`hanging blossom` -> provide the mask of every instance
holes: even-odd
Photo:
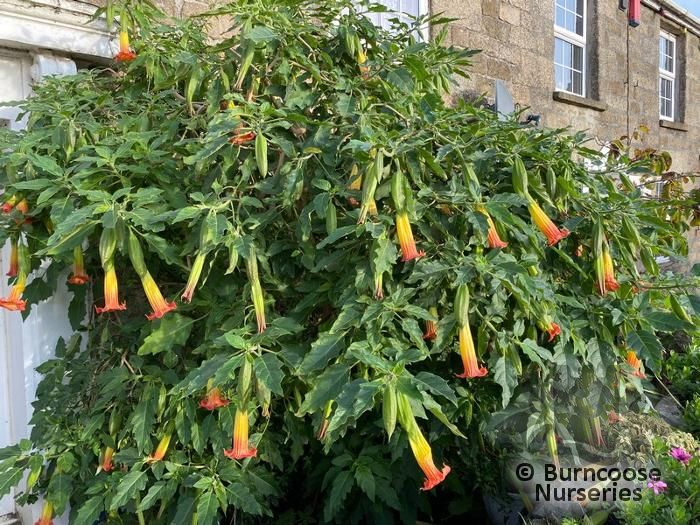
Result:
[[[425,330],[423,335],[423,339],[429,341],[434,340],[437,336],[437,321],[427,320],[425,326]],[[433,317],[437,318],[438,315],[437,308],[433,306],[431,306],[428,311]]]
[[[263,333],[266,329],[266,321],[264,297],[259,277],[256,252],[254,248],[251,248],[249,256],[246,262],[247,272],[256,319],[258,333]]]
[[[486,210],[484,206],[478,206],[477,211],[486,217],[488,226],[487,240],[488,244],[491,249],[502,249],[507,247],[508,243],[503,241],[500,237],[494,222],[490,215]]]
[[[547,332],[548,336],[548,342],[552,342],[561,332],[561,329],[559,325],[553,321],[549,315],[545,315],[544,320],[539,322],[538,327],[543,331]]]
[[[167,452],[172,438],[172,434],[166,433],[161,439],[154,454],[150,455],[147,461],[150,462],[154,462],[163,460]]]
[[[35,525],[53,525],[52,519],[54,511],[53,505],[48,501],[44,503],[41,514],[39,520],[35,522]]]
[[[139,276],[143,288],[153,312],[146,315],[148,320],[160,319],[169,312],[176,309],[176,302],[168,302],[163,296],[158,286],[148,270],[145,263],[140,243],[134,231],[129,231],[129,255],[134,269]]]
[[[384,297],[383,284],[383,272],[381,273],[375,273],[374,280],[374,298],[381,301]]]
[[[4,202],[0,208],[1,209],[2,213],[6,214],[10,213],[16,204],[18,200],[16,196],[11,196],[9,199]]]
[[[129,35],[127,30],[121,30],[119,36],[119,52],[115,55],[114,59],[118,62],[128,62],[136,58],[136,53],[131,50],[130,45],[129,39]]]
[[[104,273],[104,299],[105,303],[104,307],[95,307],[97,314],[114,311],[126,310],[126,304],[119,302],[118,280],[115,268],[116,236],[114,229],[107,228],[103,230],[100,240],[99,249],[101,261]]]
[[[462,374],[458,374],[457,377],[462,378],[472,378],[483,377],[488,374],[487,368],[479,365],[469,324],[468,314],[469,306],[469,291],[467,285],[460,285],[457,292],[454,305],[458,328],[459,348],[464,370]]]
[[[550,247],[556,244],[561,240],[567,237],[570,233],[566,228],[559,229],[551,219],[547,215],[533,198],[529,196],[529,201],[528,208],[533,221],[540,231],[544,234]]]
[[[181,297],[183,302],[190,303],[195,289],[201,276],[205,261],[206,255],[202,253],[198,253],[193,264],[190,272],[185,290]]]
[[[674,447],[670,449],[670,454],[673,458],[687,466],[689,462],[693,456],[682,447]]]
[[[230,402],[226,398],[222,397],[220,389],[217,387],[212,387],[210,386],[205,397],[200,401],[199,406],[204,409],[211,411],[215,410],[219,408],[227,406]]]
[[[224,455],[231,459],[238,460],[257,456],[257,449],[249,446],[249,427],[248,414],[247,410],[237,409],[234,420],[233,437],[232,448],[224,451]]]
[[[83,285],[89,282],[89,278],[85,272],[84,263],[84,258],[82,249],[79,245],[74,248],[74,258],[73,269],[72,274],[68,280],[68,284]]]
[[[603,261],[605,290],[615,291],[619,288],[619,284],[615,277],[613,260],[609,251],[605,246],[603,253]]]
[[[4,298],[0,298],[0,307],[12,311],[24,311],[26,306],[26,301],[22,299],[22,295],[25,289],[27,277],[30,269],[30,264],[29,257],[26,246],[18,240],[17,247],[17,276],[8,296]]]
[[[8,271],[6,275],[9,277],[16,277],[18,272],[19,258],[18,251],[18,241],[15,237],[11,241],[11,248],[10,263]]]
[[[415,259],[424,256],[425,252],[417,250],[408,213],[413,201],[412,193],[408,182],[400,171],[396,171],[392,177],[391,186],[391,191],[392,197],[396,211],[396,223],[397,235],[402,255],[402,261],[407,262]]]
[[[109,473],[114,469],[113,460],[114,449],[110,447],[106,447],[105,449],[100,467],[102,471]]]
[[[646,378],[645,374],[640,370],[642,363],[640,359],[637,356],[636,352],[632,350],[628,350],[626,354],[626,360],[630,367],[634,369],[633,375],[642,379]]]
[[[403,394],[399,394],[398,399],[398,420],[408,436],[410,447],[418,465],[424,473],[426,478],[420,490],[425,491],[430,490],[443,481],[452,469],[445,463],[441,470],[435,465],[430,444],[423,435],[417,423],[408,399]]]

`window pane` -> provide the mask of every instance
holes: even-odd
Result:
[[[581,95],[584,93],[583,63],[584,59],[583,55],[584,49],[569,42],[555,37],[555,85],[557,90],[562,90]]]
[[[565,12],[564,10],[557,7],[555,11],[555,24],[560,27],[565,27]]]
[[[674,118],[673,112],[674,86],[671,80],[662,77],[660,78],[659,87],[660,115],[669,118]]]
[[[576,31],[575,31],[578,35],[583,36],[584,34],[584,21],[582,16],[577,16],[576,19]]]
[[[573,68],[581,73],[583,70],[583,48],[576,46],[571,46],[573,53]]]

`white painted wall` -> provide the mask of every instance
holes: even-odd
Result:
[[[0,101],[20,100],[30,95],[32,82],[38,82],[46,75],[75,73],[76,67],[74,61],[61,55],[72,55],[98,60],[113,56],[116,46],[99,21],[89,21],[94,8],[87,3],[71,0],[0,0]],[[29,436],[29,425],[36,388],[41,378],[34,369],[52,356],[57,339],[72,334],[67,314],[70,297],[65,282],[61,282],[54,297],[33,307],[31,314],[23,324],[20,313],[0,309],[0,448]],[[0,516],[17,511],[24,524],[32,524],[38,519],[42,504],[15,509],[12,497],[0,498]],[[4,276],[9,260],[9,245],[0,249],[0,294],[5,297],[10,289]],[[0,107],[0,123],[8,124],[13,129],[20,129],[25,125],[25,121],[15,122],[19,110],[12,107]],[[68,521],[65,517],[53,520],[55,525],[65,525]]]

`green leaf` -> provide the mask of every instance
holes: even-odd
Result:
[[[494,367],[494,381],[502,387],[502,407],[505,408],[507,407],[513,394],[514,390],[517,385],[517,374],[515,369],[509,362],[506,356],[499,356]]]
[[[446,398],[456,406],[458,403],[457,398],[454,392],[450,387],[446,380],[434,374],[427,372],[421,372],[411,379],[421,391],[427,391]]]
[[[99,518],[104,509],[104,498],[102,495],[98,495],[91,498],[81,505],[72,523],[74,525],[93,525]]]
[[[349,378],[350,367],[346,364],[342,363],[337,363],[327,368],[323,373],[314,379],[312,384],[314,388],[308,391],[302,404],[298,412],[299,416],[322,409],[328,401],[334,399],[339,395]]]
[[[460,431],[458,427],[451,422],[443,411],[441,405],[434,400],[430,395],[424,392],[422,395],[422,403],[424,407],[440,421],[455,435],[466,440],[466,436]]]
[[[360,488],[368,497],[373,503],[375,499],[375,481],[374,476],[370,468],[365,465],[361,465],[356,468],[354,475],[356,483]]]
[[[146,486],[147,480],[147,472],[135,470],[126,474],[120,481],[110,505],[110,510],[112,511],[120,509],[137,496],[139,492],[143,490]]]
[[[655,311],[653,312],[647,312],[643,314],[643,319],[651,324],[655,330],[663,332],[672,332],[678,330],[694,330],[695,326],[691,323],[679,318],[674,313],[659,311]]]
[[[198,525],[211,525],[217,523],[218,508],[219,506],[218,500],[213,490],[206,490],[201,493],[197,499],[197,511]]]
[[[21,480],[23,476],[23,469],[12,468],[7,470],[0,472],[0,497],[10,493],[13,487],[17,486]]]
[[[189,337],[194,321],[177,313],[170,313],[155,323],[151,333],[146,338],[138,351],[138,355],[156,354],[169,351],[176,347],[184,345]]]
[[[333,481],[330,495],[324,508],[324,519],[329,522],[335,517],[342,507],[343,503],[353,486],[353,474],[349,471],[343,471],[338,474]]]
[[[633,331],[628,333],[626,341],[628,346],[637,352],[640,358],[643,359],[652,370],[659,370],[663,348],[657,337],[652,333],[644,330],[640,330],[635,332]]]
[[[284,374],[281,361],[272,353],[265,353],[260,357],[255,359],[254,363],[254,370],[257,378],[273,393],[280,395],[284,395],[281,383],[284,378]]]
[[[195,509],[196,501],[194,497],[188,495],[180,498],[179,496],[175,515],[172,522],[172,525],[191,525],[192,521],[192,517]]]
[[[323,368],[329,360],[335,357],[343,351],[344,347],[344,333],[336,334],[325,333],[320,335],[316,341],[312,343],[310,351],[307,353],[299,367],[298,374],[304,376],[320,368]]]
[[[328,236],[324,239],[317,245],[317,249],[321,249],[328,245],[333,243],[346,236],[356,231],[357,227],[353,225],[354,226],[345,226],[337,228]]]
[[[248,39],[254,42],[266,42],[274,40],[278,38],[278,34],[270,28],[263,26],[256,26],[244,33],[244,38]]]
[[[130,419],[130,425],[132,429],[133,435],[140,453],[149,452],[152,445],[150,437],[154,422],[158,396],[159,392],[153,384],[149,384],[146,388],[140,401],[136,406]]]
[[[551,362],[553,359],[551,352],[547,349],[538,345],[533,339],[527,339],[526,340],[519,342],[519,346],[532,362],[538,364],[540,368],[544,369],[546,367],[544,362]]]
[[[394,86],[405,93],[409,93],[413,91],[414,87],[414,83],[413,78],[408,70],[402,67],[389,72],[387,76],[387,81]]]
[[[263,510],[259,502],[255,498],[249,488],[241,483],[235,482],[225,488],[229,497],[229,501],[243,512],[254,515],[263,515]]]
[[[71,475],[54,472],[49,483],[46,495],[46,499],[53,504],[57,515],[59,515],[63,513],[69,501],[72,491],[72,486],[73,480]]]

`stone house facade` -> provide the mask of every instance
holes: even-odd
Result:
[[[495,80],[501,80],[511,93],[516,104],[529,107],[528,112],[539,115],[543,126],[583,129],[596,139],[599,149],[608,141],[630,134],[641,126],[649,128],[642,145],[668,151],[673,159],[672,170],[683,173],[700,173],[700,24],[700,20],[670,1],[642,0],[640,24],[636,27],[629,26],[627,13],[619,8],[619,0],[432,0],[431,10],[458,19],[450,24],[448,44],[483,50],[474,59],[470,80],[463,82],[459,89],[468,95],[484,94],[493,102]],[[689,231],[689,264],[700,263],[700,227]],[[663,62],[660,58],[662,45],[664,53]]]

